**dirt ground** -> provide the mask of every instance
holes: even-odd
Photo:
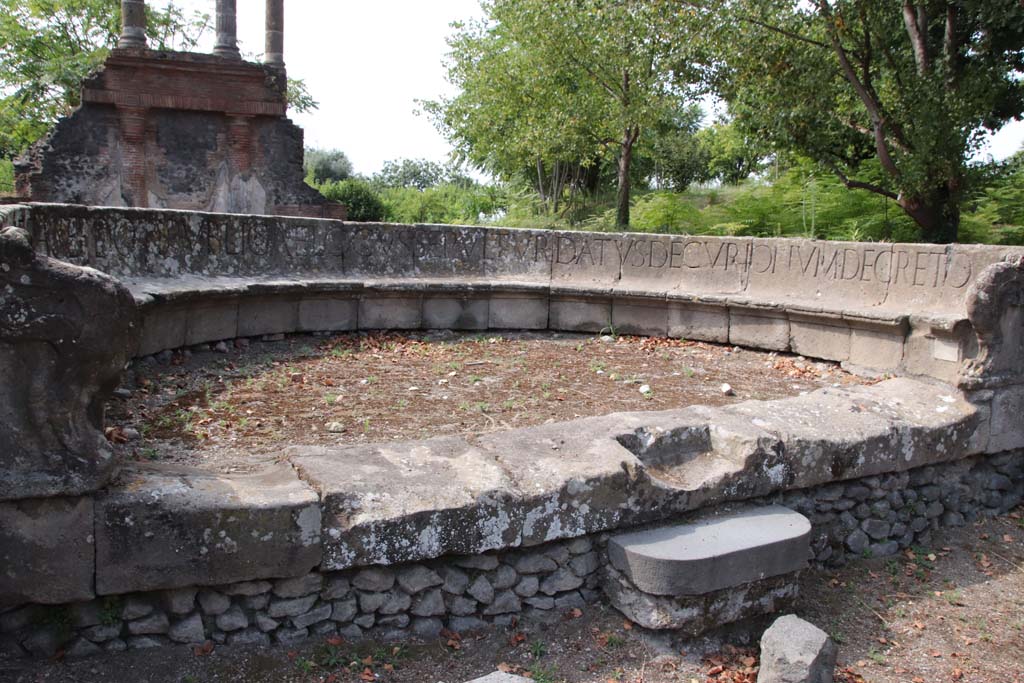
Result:
[[[169,364],[135,363],[131,393],[110,404],[108,437],[121,444],[128,458],[192,464],[218,471],[248,471],[276,457],[282,444],[342,445],[459,434],[468,435],[622,411],[661,410],[696,404],[717,405],[751,399],[775,399],[832,385],[865,382],[831,363],[811,362],[798,357],[682,340],[554,334],[471,335],[382,333],[327,337],[293,336],[282,340],[171,356]]]
[[[531,677],[539,683],[755,683],[758,664],[756,642],[763,624],[752,624],[694,641],[676,643],[633,627],[609,607],[596,606],[557,615],[551,624],[523,624],[481,635],[450,633],[433,642],[402,646],[382,644],[351,645],[337,638],[311,642],[300,648],[170,648],[74,661],[34,662],[0,669],[0,681],[15,683],[192,683],[244,681],[254,683],[460,683],[500,668]],[[842,570],[808,570],[802,578],[802,596],[793,611],[829,632],[840,644],[836,683],[1024,683],[1024,509],[1010,515],[935,534],[933,545],[893,557],[858,560]]]

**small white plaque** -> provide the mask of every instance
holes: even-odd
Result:
[[[933,358],[939,360],[954,362],[959,362],[960,358],[960,346],[958,341],[950,339],[933,338]]]

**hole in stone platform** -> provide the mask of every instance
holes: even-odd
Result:
[[[190,464],[218,471],[253,471],[280,457],[282,448],[296,444],[335,446],[485,433],[617,412],[676,409],[695,404],[720,405],[750,399],[771,400],[836,384],[862,383],[835,364],[734,347],[672,339],[551,333],[425,333],[358,333],[327,336],[297,335],[274,341],[228,341],[136,361],[126,381],[131,394],[111,403],[107,423],[121,428],[131,439],[119,446],[127,459]],[[638,434],[635,443],[623,444],[654,466],[660,458],[656,443],[645,450]],[[695,434],[694,453],[706,451]],[[730,384],[733,395],[723,393],[722,384]]]

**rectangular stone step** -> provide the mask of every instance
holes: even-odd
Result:
[[[644,593],[666,596],[699,595],[796,571],[806,567],[810,553],[809,547],[811,523],[801,514],[780,506],[766,506],[739,510],[702,518],[692,523],[662,527],[618,535],[610,538],[607,551],[612,565]]]

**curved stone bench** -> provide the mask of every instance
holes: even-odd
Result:
[[[81,269],[114,287],[113,276],[135,297],[125,306],[142,314],[141,353],[237,337],[305,331],[436,327],[456,329],[553,329],[656,334],[798,352],[921,378],[896,378],[868,387],[832,389],[774,402],[751,401],[717,409],[699,406],[659,413],[625,413],[472,437],[334,448],[295,445],[283,451],[281,465],[255,475],[222,475],[166,466],[129,467],[116,482],[85,495],[0,501],[0,546],[8,569],[0,581],[0,614],[5,603],[47,604],[142,592],[143,603],[172,600],[173,614],[196,619],[196,586],[204,616],[219,616],[230,605],[273,619],[293,619],[273,632],[281,643],[327,615],[347,624],[355,613],[347,601],[350,579],[377,596],[370,599],[426,602],[432,586],[406,578],[402,596],[383,567],[397,565],[414,576],[424,563],[471,572],[478,610],[471,618],[432,593],[429,604],[414,603],[422,614],[443,614],[450,624],[471,625],[522,607],[507,585],[509,570],[547,572],[537,599],[546,609],[582,600],[584,585],[604,562],[602,532],[667,520],[725,503],[796,493],[831,501],[873,478],[913,479],[928,505],[915,513],[921,529],[892,531],[893,539],[871,527],[875,546],[888,552],[924,532],[935,516],[932,466],[978,468],[988,510],[1020,501],[1024,405],[1024,263],[1019,248],[849,244],[822,242],[504,230],[468,227],[345,224],[337,221],[54,205],[3,208],[29,230],[37,251],[108,274]],[[273,578],[274,616],[236,598],[268,594]],[[837,540],[852,549],[870,546],[860,529]],[[819,558],[836,540],[816,528]],[[156,591],[192,591],[190,599],[169,598]]]

